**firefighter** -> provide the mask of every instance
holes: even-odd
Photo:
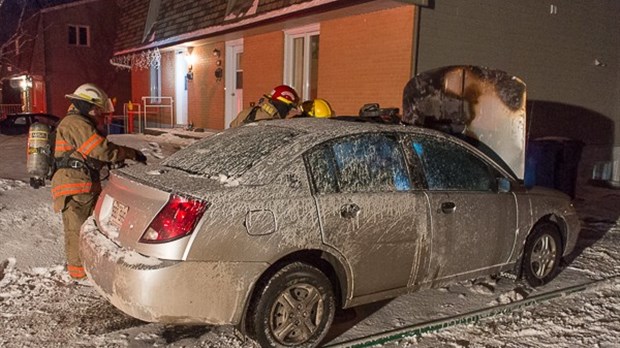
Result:
[[[79,237],[80,227],[91,214],[101,189],[101,184],[99,171],[105,164],[118,164],[128,158],[145,164],[147,159],[144,154],[137,150],[109,142],[96,128],[97,123],[103,112],[108,112],[109,100],[105,92],[94,84],[87,83],[78,87],[73,94],[65,95],[71,103],[67,114],[57,126],[54,156],[55,163],[57,168],[52,178],[52,188],[53,204],[55,212],[62,212],[62,216],[65,238],[65,249],[68,273],[71,278],[78,280],[86,277],[79,253]]]
[[[329,118],[335,116],[335,112],[331,107],[328,101],[324,99],[318,98],[317,99],[305,101],[300,106],[301,116],[304,117]]]
[[[299,97],[296,91],[292,87],[285,85],[281,85],[274,88],[272,92],[268,95],[264,95],[256,106],[245,109],[239,113],[235,119],[231,122],[230,127],[233,128],[248,123],[261,120],[290,118],[295,115],[299,101]]]

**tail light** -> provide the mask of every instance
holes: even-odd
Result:
[[[160,243],[169,242],[191,234],[194,228],[208,207],[207,203],[203,201],[184,197],[173,194],[167,203],[151,223],[141,238],[139,242],[148,243]]]

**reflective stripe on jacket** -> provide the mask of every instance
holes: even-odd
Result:
[[[94,159],[106,163],[112,163],[121,161],[127,158],[135,158],[135,150],[109,142],[106,138],[97,131],[94,123],[90,119],[75,112],[70,111],[61,121],[56,131],[55,157],[59,158],[69,154],[70,158],[74,158],[82,161]],[[92,192],[97,194],[102,190],[99,180],[92,181],[91,173],[85,168],[59,168],[55,173],[52,179],[52,194],[54,201],[54,210],[58,212],[63,208],[66,196]]]

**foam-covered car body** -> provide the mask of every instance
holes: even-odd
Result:
[[[522,269],[529,236],[541,225],[552,225],[559,235],[553,258],[533,247],[525,267],[545,278],[547,265],[557,269],[557,258],[573,250],[579,229],[577,216],[567,195],[544,188],[527,188],[489,157],[463,141],[440,132],[417,127],[334,120],[294,119],[260,122],[221,132],[175,153],[161,164],[129,167],[113,172],[99,199],[93,217],[83,225],[81,237],[82,256],[88,274],[98,291],[123,312],[146,321],[177,323],[240,324],[271,277],[288,264],[299,263],[310,265],[326,275],[337,306],[348,307],[389,298],[420,289],[483,275]]]

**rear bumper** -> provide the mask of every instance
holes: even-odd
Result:
[[[100,233],[91,217],[86,221],[81,230],[80,247],[82,258],[86,272],[97,290],[101,294],[116,307],[130,316],[149,322],[205,324],[222,325],[239,323],[252,287],[262,272],[268,267],[267,263],[172,261],[144,256],[136,252],[123,249]]]

